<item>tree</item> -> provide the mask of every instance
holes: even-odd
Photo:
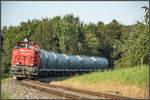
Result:
[[[129,67],[141,64],[148,64],[148,60],[149,43],[148,32],[149,34],[149,24],[147,24],[148,19],[145,19],[145,22],[141,23],[142,22],[138,22],[134,25],[128,26],[128,29],[125,29],[129,31],[125,31],[124,30],[123,35],[120,41],[118,41],[118,45],[120,49],[116,52],[121,53],[121,58],[117,60],[116,61],[115,63],[117,67]],[[147,15],[148,14],[144,15],[147,16]],[[147,18],[149,17],[144,17]],[[145,6],[144,8],[146,8]]]
[[[144,17],[144,23],[148,25],[149,23],[149,15],[150,9],[148,7],[144,6],[140,8],[146,9],[145,10],[145,14],[146,13]]]
[[[85,25],[84,28],[84,40],[85,42],[84,47],[86,51],[86,55],[92,56],[90,55],[96,56],[98,52],[97,53],[97,48],[99,44],[99,39],[96,37],[97,27],[95,24],[90,23],[89,25]]]

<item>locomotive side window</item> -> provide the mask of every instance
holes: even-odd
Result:
[[[18,48],[25,48],[25,44],[20,44],[19,43]]]
[[[35,47],[35,54],[38,55],[38,49],[39,48]]]
[[[25,48],[25,44],[20,44],[16,46],[15,49],[16,50],[20,48]]]
[[[18,44],[20,45],[16,46],[15,50],[19,49],[20,48],[28,48],[33,50],[34,46],[31,44]]]

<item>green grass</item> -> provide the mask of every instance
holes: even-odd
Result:
[[[136,66],[131,68],[132,67],[128,68],[122,69],[111,70],[103,72],[93,72],[89,74],[79,75],[77,75],[70,79],[69,80],[75,81],[79,81],[91,83],[98,83],[106,81],[117,82],[119,81],[120,82],[123,84],[129,84],[141,86],[145,86],[148,87],[149,85],[149,67],[148,65],[144,65],[144,66],[142,69],[140,66]]]
[[[2,91],[1,94],[1,99],[8,99],[11,98]]]
[[[1,90],[1,99],[7,99],[12,98],[6,94]],[[7,81],[13,79],[11,78],[5,78],[1,80],[1,84],[3,84]]]
[[[1,80],[1,82],[2,84],[9,80],[13,79],[11,78],[5,78]]]

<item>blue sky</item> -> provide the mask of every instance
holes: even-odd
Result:
[[[47,18],[52,18],[59,15],[62,16],[72,13],[74,16],[78,16],[82,22],[83,21],[85,23],[90,23],[88,22],[96,23],[99,21],[101,21],[105,23],[106,24],[110,23],[113,19],[116,19],[119,23],[127,25],[135,24],[137,20],[141,22],[142,18],[145,14],[144,9],[140,8],[145,5],[147,6],[149,5],[149,1],[69,1],[35,1],[37,2],[31,1],[2,1],[2,26],[11,26],[9,25],[15,26],[19,25],[22,21],[27,21],[28,19],[32,20],[33,19],[38,19]]]

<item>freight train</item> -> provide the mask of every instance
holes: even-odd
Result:
[[[51,76],[60,75],[60,76],[71,73],[87,72],[94,71],[100,69],[106,69],[108,66],[108,61],[106,58],[100,57],[92,57],[82,56],[76,55],[62,54],[51,52],[49,52],[39,48],[39,47],[36,43],[30,42],[26,39],[25,40],[18,43],[14,46],[12,54],[11,67],[11,72],[13,75],[15,79],[22,78],[29,78]]]

